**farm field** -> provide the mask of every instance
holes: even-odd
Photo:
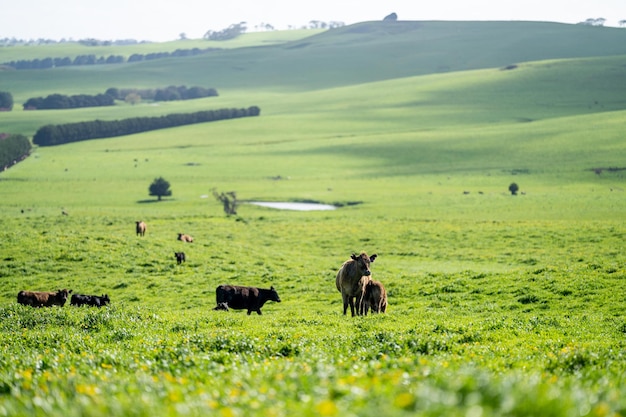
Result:
[[[274,34],[267,47],[259,36],[209,58],[198,57],[117,67],[0,72],[0,91],[14,91],[15,110],[0,114],[0,130],[32,136],[44,124],[160,115],[229,107],[260,106],[261,116],[34,149],[30,157],[0,175],[0,415],[53,416],[251,416],[407,416],[617,416],[626,414],[626,338],[625,199],[626,50],[621,46],[626,30],[541,24],[415,22],[394,31],[373,22],[299,38]],[[69,110],[22,111],[20,103],[31,97],[54,93],[99,93],[110,87],[159,87],[183,84],[217,88],[219,98]],[[358,317],[343,316],[341,296],[335,286],[336,272],[351,253],[379,254],[372,266],[373,278],[384,283],[389,297],[388,313]],[[277,289],[282,301],[265,303],[262,316],[244,310],[214,311],[216,285],[235,284]],[[35,309],[15,302],[19,290],[50,291],[63,288],[86,294],[109,294],[112,305],[102,308],[69,306]],[[306,201],[338,205],[337,210],[301,212],[257,207],[248,201]],[[473,34],[472,50],[484,52],[472,62],[450,52],[445,70],[428,51],[462,51],[457,32]],[[227,216],[211,192],[237,191],[238,214]],[[172,195],[159,202],[147,192],[150,183],[160,175],[171,183]],[[388,51],[388,64],[366,69],[368,49],[349,49],[359,44]],[[552,42],[534,51],[519,33],[549,35]],[[525,45],[504,51],[492,42],[495,31]],[[578,36],[589,43],[577,43],[576,56],[562,56],[567,39]],[[437,39],[428,50],[407,48],[418,39]],[[149,225],[145,237],[134,234],[138,219]],[[177,266],[173,252],[185,251],[187,262]],[[176,241],[178,232],[193,235],[194,243]],[[514,197],[507,188],[515,181],[521,191]],[[343,46],[354,55],[338,62]],[[30,51],[12,55],[26,60]]]

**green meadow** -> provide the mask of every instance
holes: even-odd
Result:
[[[626,414],[626,253],[626,145],[626,29],[523,22],[368,22],[327,31],[249,33],[207,55],[129,64],[22,71],[0,70],[0,90],[13,93],[14,111],[0,113],[0,131],[31,136],[43,125],[191,112],[208,109],[260,106],[261,115],[52,147],[34,147],[30,156],[0,175],[0,415],[13,416],[382,416],[618,416]],[[68,110],[23,111],[26,99],[51,94],[98,94],[109,88],[158,88],[170,85],[215,87],[220,96],[205,99]],[[371,271],[388,289],[388,313],[358,317],[343,316],[341,296],[335,286],[335,273],[351,253],[379,254]],[[276,288],[283,302],[267,302],[260,317],[241,310],[215,311],[215,286],[224,283]],[[109,294],[112,305],[102,309],[70,306],[36,309],[16,304],[19,290],[53,291],[62,287],[84,294]],[[83,45],[0,47],[0,62],[87,53]],[[90,49],[95,55],[146,53],[215,44],[193,40]],[[317,202],[337,205],[337,210],[300,212],[259,207],[249,201]],[[227,216],[211,191],[235,191],[240,202],[237,215]],[[170,181],[172,195],[159,201],[147,191],[156,177]],[[149,227],[144,237],[135,236],[136,220],[144,220]],[[193,244],[176,241],[177,232],[193,235]],[[178,266],[173,254],[184,250],[188,261]],[[518,196],[507,190],[513,181],[520,186]]]

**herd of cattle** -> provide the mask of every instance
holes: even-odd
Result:
[[[369,256],[364,252],[359,255],[352,254],[350,259],[344,262],[338,271],[336,277],[336,287],[342,296],[343,304],[343,314],[346,315],[348,306],[350,306],[352,316],[359,315],[367,315],[370,309],[373,313],[385,313],[387,306],[387,296],[386,291],[382,283],[371,278],[370,264],[377,258],[376,254]],[[247,316],[254,312],[261,315],[261,309],[267,301],[282,302],[275,288],[266,289],[254,287],[231,285],[219,285],[216,289],[216,310],[242,309],[247,311]],[[29,291],[20,291],[16,297],[19,304],[35,307],[41,307],[64,306],[72,290],[64,289],[53,292]],[[111,304],[108,294],[98,295],[72,294],[69,305],[78,306],[89,306],[102,307]],[[136,221],[136,234],[143,237],[147,229],[146,223],[142,221]],[[184,252],[174,252],[178,264],[184,263],[186,258]],[[191,243],[194,239],[189,235],[178,233],[178,240]]]
[[[64,306],[72,290],[63,289],[52,292],[28,291],[20,291],[17,296],[17,300],[19,304],[35,307],[51,307],[56,305],[60,306]],[[89,306],[102,307],[107,305],[110,303],[110,299],[108,295],[104,293],[102,296],[78,294],[73,294],[71,297],[70,304],[74,306],[81,306],[85,305]]]

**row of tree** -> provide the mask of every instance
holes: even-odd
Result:
[[[22,135],[11,135],[4,133],[0,133],[0,170],[6,170],[11,166],[27,157],[30,153],[31,149],[31,144],[28,138]]]
[[[114,98],[107,94],[87,95],[83,94],[70,96],[59,94],[53,94],[43,97],[29,98],[23,105],[24,110],[64,109],[91,107],[111,106],[115,104]]]
[[[135,95],[144,100],[164,101],[183,100],[195,99],[200,98],[218,96],[217,90],[213,88],[207,88],[195,86],[189,88],[183,85],[181,86],[170,86],[160,89],[141,89],[119,88],[108,88],[105,93],[117,100],[127,100],[129,95]]]
[[[29,98],[23,105],[24,110],[66,109],[92,107],[111,106],[115,104],[115,100],[125,100],[134,104],[142,99],[158,101],[165,101],[184,100],[215,96],[219,96],[217,92],[214,88],[207,88],[195,86],[190,88],[184,86],[170,86],[160,89],[127,89],[109,88],[104,94],[90,95],[81,94],[79,95],[72,95],[52,94],[45,97],[39,97]],[[11,94],[6,92],[0,92],[0,109],[12,110],[13,100]]]
[[[73,59],[69,57],[57,58],[48,57],[43,59],[21,60],[5,62],[2,65],[13,68],[17,70],[44,69],[48,69],[58,67],[91,65],[116,64],[136,62],[167,58],[174,58],[192,56],[201,54],[216,50],[216,48],[206,48],[204,49],[196,48],[190,49],[178,49],[172,52],[159,52],[144,54],[132,54],[127,60],[123,55],[96,56],[95,54],[79,55]]]
[[[154,130],[193,124],[260,115],[260,107],[252,106],[248,108],[227,108],[216,110],[211,110],[182,114],[173,114],[157,117],[139,117],[120,120],[106,121],[96,120],[92,121],[57,125],[46,125],[37,130],[33,138],[33,143],[42,146],[51,146],[92,139],[106,138],[127,135]]]

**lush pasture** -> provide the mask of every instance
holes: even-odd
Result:
[[[195,111],[205,108],[259,105],[261,117],[191,126],[130,136],[35,149],[31,157],[0,175],[0,415],[65,416],[267,415],[452,416],[614,416],[626,414],[626,362],[624,170],[593,172],[593,168],[624,167],[623,127],[626,120],[624,56],[606,57],[522,63],[515,70],[488,69],[400,78],[380,73],[380,81],[355,86],[345,78],[328,80],[327,89],[312,88],[321,77],[297,88],[272,88],[272,78],[263,78],[260,89],[235,85],[239,76],[223,69],[218,78],[229,82],[219,97],[185,102],[62,111],[0,113],[1,129],[31,135],[41,124]],[[197,83],[209,63],[197,57],[177,74],[168,65],[128,66],[125,70],[53,71],[30,84],[28,75],[0,73],[0,89],[15,80],[20,97],[36,96],[42,85],[54,92],[97,92],[141,79],[154,86]],[[389,293],[388,314],[354,318],[342,316],[341,298],[334,283],[336,270],[353,251],[380,254],[372,266],[374,278],[383,281]],[[216,286],[225,283],[277,288],[283,302],[265,304],[262,316],[247,316],[244,311],[214,311]],[[19,289],[52,290],[63,286],[87,294],[109,294],[113,303],[107,308],[26,308],[15,303]],[[288,212],[241,204],[238,215],[227,217],[210,192],[235,190],[241,200],[314,201],[343,205],[333,212]],[[148,185],[159,175],[171,182],[173,195],[160,203],[148,195]],[[134,221],[142,219],[149,225],[145,238],[134,236]],[[193,245],[175,241],[179,231],[193,235]],[[295,84],[294,66],[283,67],[285,79]],[[185,251],[188,262],[176,266],[174,251]],[[518,183],[523,194],[511,196],[507,189],[511,182]],[[306,44],[323,48],[325,37]],[[344,39],[351,45],[356,32],[347,32]]]

